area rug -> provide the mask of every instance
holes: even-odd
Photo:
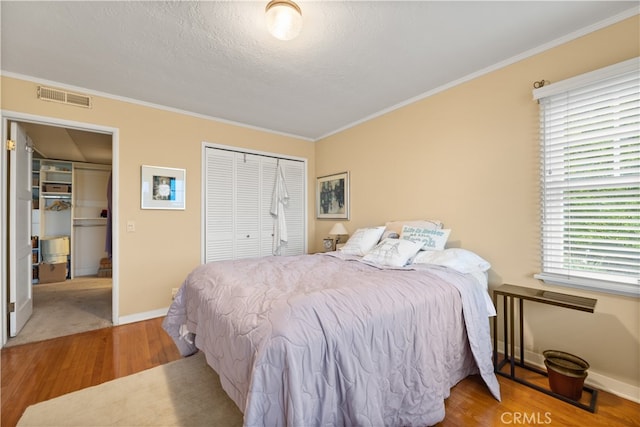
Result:
[[[152,426],[242,426],[242,414],[234,403],[221,388],[219,378],[215,372],[208,366],[202,353],[125,377],[29,406],[18,423],[18,426]]]
[[[112,326],[112,282],[110,278],[83,277],[63,282],[47,284],[38,284],[33,286],[33,314],[24,327],[17,336],[9,339],[6,347],[34,342]]]

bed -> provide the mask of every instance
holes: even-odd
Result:
[[[184,356],[200,350],[205,354],[207,362],[218,374],[223,388],[243,413],[245,426],[317,426],[321,425],[424,426],[434,425],[445,418],[444,402],[453,386],[469,375],[480,374],[492,395],[500,401],[499,385],[493,371],[491,342],[488,317],[493,307],[487,293],[486,276],[440,262],[414,263],[404,266],[383,265],[354,254],[331,252],[322,254],[220,261],[202,265],[190,273],[176,295],[163,324]]]

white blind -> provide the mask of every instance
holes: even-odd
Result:
[[[640,289],[640,73],[636,67],[629,67],[629,61],[616,73],[608,66],[606,76],[586,81],[582,77],[580,85],[565,85],[565,90],[547,90],[549,94],[540,98],[542,223],[542,273],[536,277],[548,281],[638,296]]]

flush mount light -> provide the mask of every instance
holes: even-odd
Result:
[[[292,1],[288,0],[271,0],[265,8],[267,27],[270,33],[275,37],[281,40],[290,40],[294,38],[300,33],[302,25],[302,15],[300,7]]]

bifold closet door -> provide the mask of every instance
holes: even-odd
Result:
[[[305,253],[306,219],[306,189],[305,185],[306,181],[304,163],[300,161],[286,160],[279,160],[283,168],[288,192],[290,197],[286,206],[285,211],[288,234],[288,240],[284,245],[282,251],[282,255],[299,255]]]
[[[282,168],[289,197],[284,208],[284,213],[286,221],[288,240],[282,244],[281,255],[296,255],[303,254],[305,249],[305,217],[306,213],[305,206],[305,171],[304,162],[286,159],[278,159],[270,157],[263,157],[261,163],[261,171],[262,203],[260,215],[262,232],[261,245],[261,255],[265,256],[273,254],[274,219],[270,212],[275,184],[278,163]]]
[[[274,225],[274,220],[270,213],[273,193],[276,180],[276,174],[278,159],[269,157],[263,157],[261,164],[261,172],[260,170],[261,180],[260,184],[261,190],[261,204],[263,207],[260,212],[260,227],[261,231],[260,252],[260,256],[265,256],[272,255],[273,251]]]
[[[234,159],[235,153],[223,150],[206,149],[205,198],[205,262],[228,259],[233,258],[234,235],[235,228],[234,219]]]
[[[261,204],[260,168],[261,160],[260,156],[240,153],[235,153],[235,174],[233,183],[235,200],[234,206],[235,228],[234,251],[233,258],[246,258],[260,256],[260,213],[264,210]]]
[[[305,228],[305,171],[304,162],[214,148],[207,148],[206,153],[205,190],[205,216],[205,262],[232,259],[271,255],[273,249],[274,219],[270,213],[278,163],[283,167],[289,198],[284,211],[287,227],[288,241],[282,246],[281,255],[304,254]]]

